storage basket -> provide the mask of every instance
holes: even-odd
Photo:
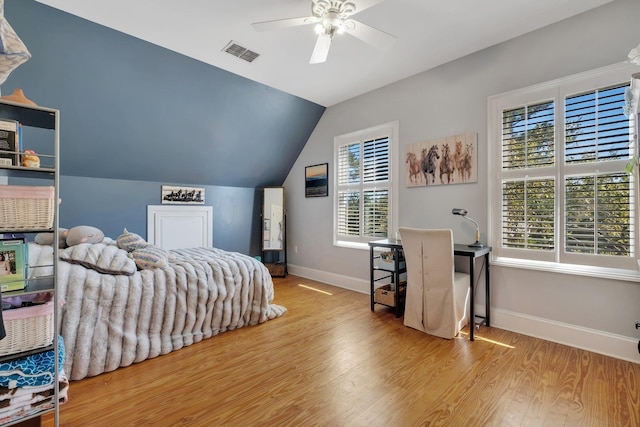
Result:
[[[0,185],[0,231],[13,231],[26,230],[49,229],[53,226],[54,212],[55,207],[54,198],[54,187],[6,185]]]
[[[374,297],[374,301],[377,303],[386,305],[392,307],[396,307],[395,300],[395,295],[399,288],[394,286],[393,289],[391,284],[388,284],[375,289]],[[400,284],[399,291],[399,304],[402,305],[403,304],[406,290],[406,282]]]
[[[6,332],[6,337],[0,341],[0,355],[8,355],[45,347],[53,343],[54,333],[54,301],[43,304],[7,310],[2,311],[4,324]]]
[[[268,263],[266,264],[265,264],[268,269],[271,276],[274,277],[285,277],[285,269],[284,264],[276,263]]]
[[[380,259],[378,263],[378,268],[390,271],[395,271],[395,262],[394,260],[386,261],[382,259]],[[401,272],[405,270],[406,265],[405,261],[399,261],[399,269]]]

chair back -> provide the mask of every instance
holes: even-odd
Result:
[[[404,322],[405,325],[430,334],[448,338],[458,335],[460,320],[456,318],[464,314],[464,301],[460,311],[456,306],[456,290],[454,284],[457,279],[455,271],[453,233],[451,229],[429,229],[399,228],[406,262],[407,274],[407,289]],[[461,292],[465,291],[463,283],[460,287]]]

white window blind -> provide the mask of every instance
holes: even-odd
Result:
[[[624,92],[630,85],[626,83],[565,97],[565,159],[568,173],[573,170],[572,165],[585,164],[593,165],[590,170],[584,173],[576,168],[576,175],[565,178],[565,205],[566,209],[565,236],[565,250],[571,253],[630,257],[633,252],[634,238],[632,223],[632,215],[634,200],[633,186],[629,175],[624,172],[624,166],[632,154],[630,150],[630,122],[628,117],[624,115]],[[614,172],[599,172],[599,164],[619,165]]]
[[[498,257],[528,261],[637,270],[635,259],[637,253],[636,206],[634,180],[624,169],[634,152],[634,119],[624,115],[625,91],[629,86],[628,80],[612,72],[608,84],[606,76],[575,78],[517,91],[490,99],[490,110],[492,130],[490,137],[501,148],[493,152],[495,170],[491,210],[501,212],[491,221],[494,251]]]
[[[361,243],[388,237],[392,226],[392,196],[394,183],[392,161],[394,130],[387,125],[337,137],[335,141],[336,163],[335,220],[334,243]]]

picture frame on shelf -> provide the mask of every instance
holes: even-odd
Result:
[[[1,292],[5,292],[23,290],[26,286],[25,274],[26,256],[26,246],[23,238],[14,238],[12,239],[0,239],[0,288]]]
[[[9,120],[0,118],[0,166],[19,166],[19,153],[18,122],[14,120]]]
[[[305,167],[305,197],[309,198],[312,197],[324,197],[328,196],[328,163],[323,163],[321,164],[313,165]]]

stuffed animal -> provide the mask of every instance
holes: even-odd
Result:
[[[39,158],[34,150],[26,149],[28,150],[24,150],[24,154],[22,156],[22,166],[35,168],[39,168],[40,166],[40,158]]]
[[[102,242],[104,238],[104,233],[99,229],[95,227],[82,225],[84,226],[77,226],[70,229],[66,232],[66,242],[67,246],[74,246],[83,243],[88,243],[93,244]]]
[[[131,233],[125,228],[123,233],[116,240],[118,247],[128,252],[128,256],[133,259],[138,269],[143,270],[143,269],[162,268],[167,267],[167,261],[174,261],[176,257],[165,250],[148,243],[142,237],[135,233]]]

